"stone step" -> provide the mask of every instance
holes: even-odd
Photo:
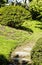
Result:
[[[26,48],[23,48],[24,51],[31,51],[33,49],[29,47]]]
[[[30,54],[31,53],[22,51],[19,51],[15,52],[15,55],[18,55],[23,57],[26,56],[30,56]]]
[[[28,59],[26,58],[25,58],[20,59],[23,61],[30,61],[29,57]]]

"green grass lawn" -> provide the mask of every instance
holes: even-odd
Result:
[[[29,38],[30,35],[32,35],[28,33],[30,32],[26,31],[17,29],[8,27],[9,26],[4,26],[0,25],[0,36],[5,36],[5,38],[9,39],[16,40],[20,43],[22,43],[26,42]]]
[[[11,51],[11,50],[15,49],[15,48],[18,44],[19,43],[15,40],[7,39],[4,37],[0,36],[0,56],[2,54],[3,55],[7,58],[8,58]]]
[[[27,42],[29,39],[30,34],[28,32],[21,30],[13,28],[7,27],[9,26],[4,26],[0,25],[0,56],[2,54],[3,55],[7,58],[9,58],[9,56],[10,52],[14,49],[19,45],[21,45]]]
[[[29,21],[25,21],[22,26],[25,28],[26,28],[26,30],[24,29],[20,30],[22,29],[17,29],[6,26],[4,26],[0,25],[0,54],[2,54],[7,58],[8,58],[10,53],[12,50],[12,48],[13,50],[16,46],[25,44],[31,41],[32,40],[34,40],[41,36],[42,36],[42,29],[38,27],[42,27],[41,22],[37,21],[32,20],[34,21],[27,20]],[[30,30],[32,30],[34,32],[28,31]],[[29,30],[27,30],[28,28]],[[39,24],[39,25],[38,26],[38,24]],[[36,28],[36,26],[37,26],[37,27]],[[41,34],[41,35],[40,36],[40,34]]]

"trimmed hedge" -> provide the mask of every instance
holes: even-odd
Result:
[[[33,49],[31,54],[31,58],[34,64],[35,65],[42,65],[42,38],[38,39],[36,44]]]
[[[4,6],[6,7],[2,7],[0,10],[0,24],[7,25],[13,27],[20,27],[18,26],[22,25],[23,22],[28,19],[31,18],[30,12],[26,10],[26,9],[21,6]]]

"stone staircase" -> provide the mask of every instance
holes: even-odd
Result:
[[[26,46],[22,46],[24,47],[19,47],[19,49],[17,48],[11,55],[11,57],[12,61],[13,59],[13,63],[17,63],[18,64],[14,64],[17,65],[19,64],[16,62],[14,62],[15,61],[19,61],[20,64],[18,65],[21,65],[22,65],[22,62],[26,64],[25,65],[27,64],[25,63],[31,64],[32,63],[31,58],[31,53],[30,53],[32,49],[32,47]]]

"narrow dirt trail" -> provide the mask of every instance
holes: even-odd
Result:
[[[17,54],[18,55],[20,59],[20,60],[24,61],[22,60],[26,61],[31,62],[31,51],[34,46],[36,42],[42,35],[42,34],[38,34],[40,35],[37,35],[34,37],[32,39],[29,43],[25,44],[22,46],[17,47],[12,53],[11,56],[12,60],[13,58],[15,59],[19,59],[18,58],[14,58]]]

